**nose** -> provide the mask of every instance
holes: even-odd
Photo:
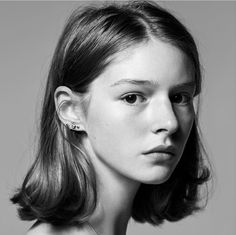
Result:
[[[163,98],[157,102],[153,102],[152,111],[152,131],[153,133],[164,132],[168,135],[171,135],[177,131],[179,127],[178,118],[177,120],[176,114],[173,108],[173,106],[169,98]]]

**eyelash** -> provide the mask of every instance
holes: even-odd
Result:
[[[177,93],[171,96],[170,99],[171,102],[178,105],[186,105],[190,104],[193,100],[193,96],[191,94],[184,92],[186,93],[182,92],[184,93]],[[147,100],[144,96],[144,95],[137,93],[130,93],[125,95],[120,99],[129,105],[133,105],[132,106],[137,105],[137,101],[139,98],[139,102],[138,103],[142,103],[146,101]],[[133,103],[128,101],[127,100],[129,97],[130,99],[132,95],[134,99]],[[181,98],[181,100],[180,101],[176,100],[178,99]]]
[[[136,102],[139,98],[139,103],[142,103],[146,101],[146,99],[142,94],[134,93],[130,93],[125,95],[121,98],[125,103],[127,103],[129,105],[137,105],[137,102]],[[129,97],[130,99],[132,95],[134,99],[135,98],[134,102],[132,103],[133,102],[128,102],[127,100]]]
[[[170,97],[171,102],[178,105],[187,105],[191,103],[193,99],[193,96],[188,93],[177,93]],[[181,99],[181,101],[177,101],[174,99],[178,98],[176,99],[180,98],[177,96],[181,96],[182,101]]]

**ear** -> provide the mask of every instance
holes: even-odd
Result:
[[[82,96],[79,95],[75,93],[69,88],[65,86],[58,86],[54,93],[54,100],[57,113],[58,116],[61,122],[66,126],[72,130],[79,131],[85,131],[85,118],[84,120],[85,114],[84,116],[83,100]]]

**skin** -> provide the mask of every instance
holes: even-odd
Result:
[[[143,44],[120,54],[118,57],[100,77],[93,82],[90,91],[90,100],[86,120],[86,128],[88,136],[89,145],[88,150],[94,161],[100,161],[96,164],[102,164],[120,177],[130,180],[150,184],[159,184],[167,180],[173,171],[181,156],[194,119],[194,112],[192,102],[191,103],[194,93],[194,86],[184,86],[181,84],[193,82],[191,72],[186,65],[186,59],[179,50],[168,44],[155,40],[147,44]],[[174,146],[177,155],[170,161],[160,161],[142,154],[159,145],[170,146]],[[139,82],[145,80],[145,84],[132,84],[134,80]]]
[[[175,168],[181,157],[193,123],[194,117],[193,99],[195,88],[191,67],[181,51],[169,44],[153,39],[147,43],[136,46],[118,55],[113,63],[108,67],[106,71],[91,84],[89,104],[86,119],[86,131],[88,136],[84,142],[97,172],[98,178],[100,180],[99,189],[101,201],[100,206],[102,208],[91,222],[95,225],[100,234],[125,234],[127,222],[130,217],[132,201],[141,183],[152,184],[160,184],[167,180]],[[173,146],[175,150],[175,156],[168,160],[163,160],[161,155],[154,158],[143,153],[159,145]],[[106,219],[102,221],[97,218],[101,216]]]
[[[173,46],[156,39],[152,39],[145,43],[134,46],[118,54],[107,68],[90,86],[87,102],[86,115],[82,106],[81,97],[77,96],[66,87],[59,87],[55,93],[55,102],[57,107],[64,105],[58,112],[62,122],[78,122],[82,131],[87,132],[83,137],[83,144],[94,166],[97,176],[99,201],[98,206],[89,221],[99,235],[122,235],[126,234],[127,225],[130,218],[133,199],[141,183],[152,184],[160,184],[168,180],[180,159],[190,132],[194,119],[193,99],[195,88],[191,67],[186,57],[180,50]],[[145,154],[148,150],[161,145],[173,147],[174,154],[170,156],[161,154]],[[95,234],[87,228],[77,232],[81,234]],[[68,230],[66,234],[74,234]]]

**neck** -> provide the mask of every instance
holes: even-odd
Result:
[[[95,166],[97,176],[98,200],[98,204],[96,209],[94,213],[91,217],[89,221],[91,223],[98,235],[125,235],[126,233],[128,222],[131,216],[133,200],[140,185],[140,183],[131,180],[124,177],[100,162],[92,162]]]

